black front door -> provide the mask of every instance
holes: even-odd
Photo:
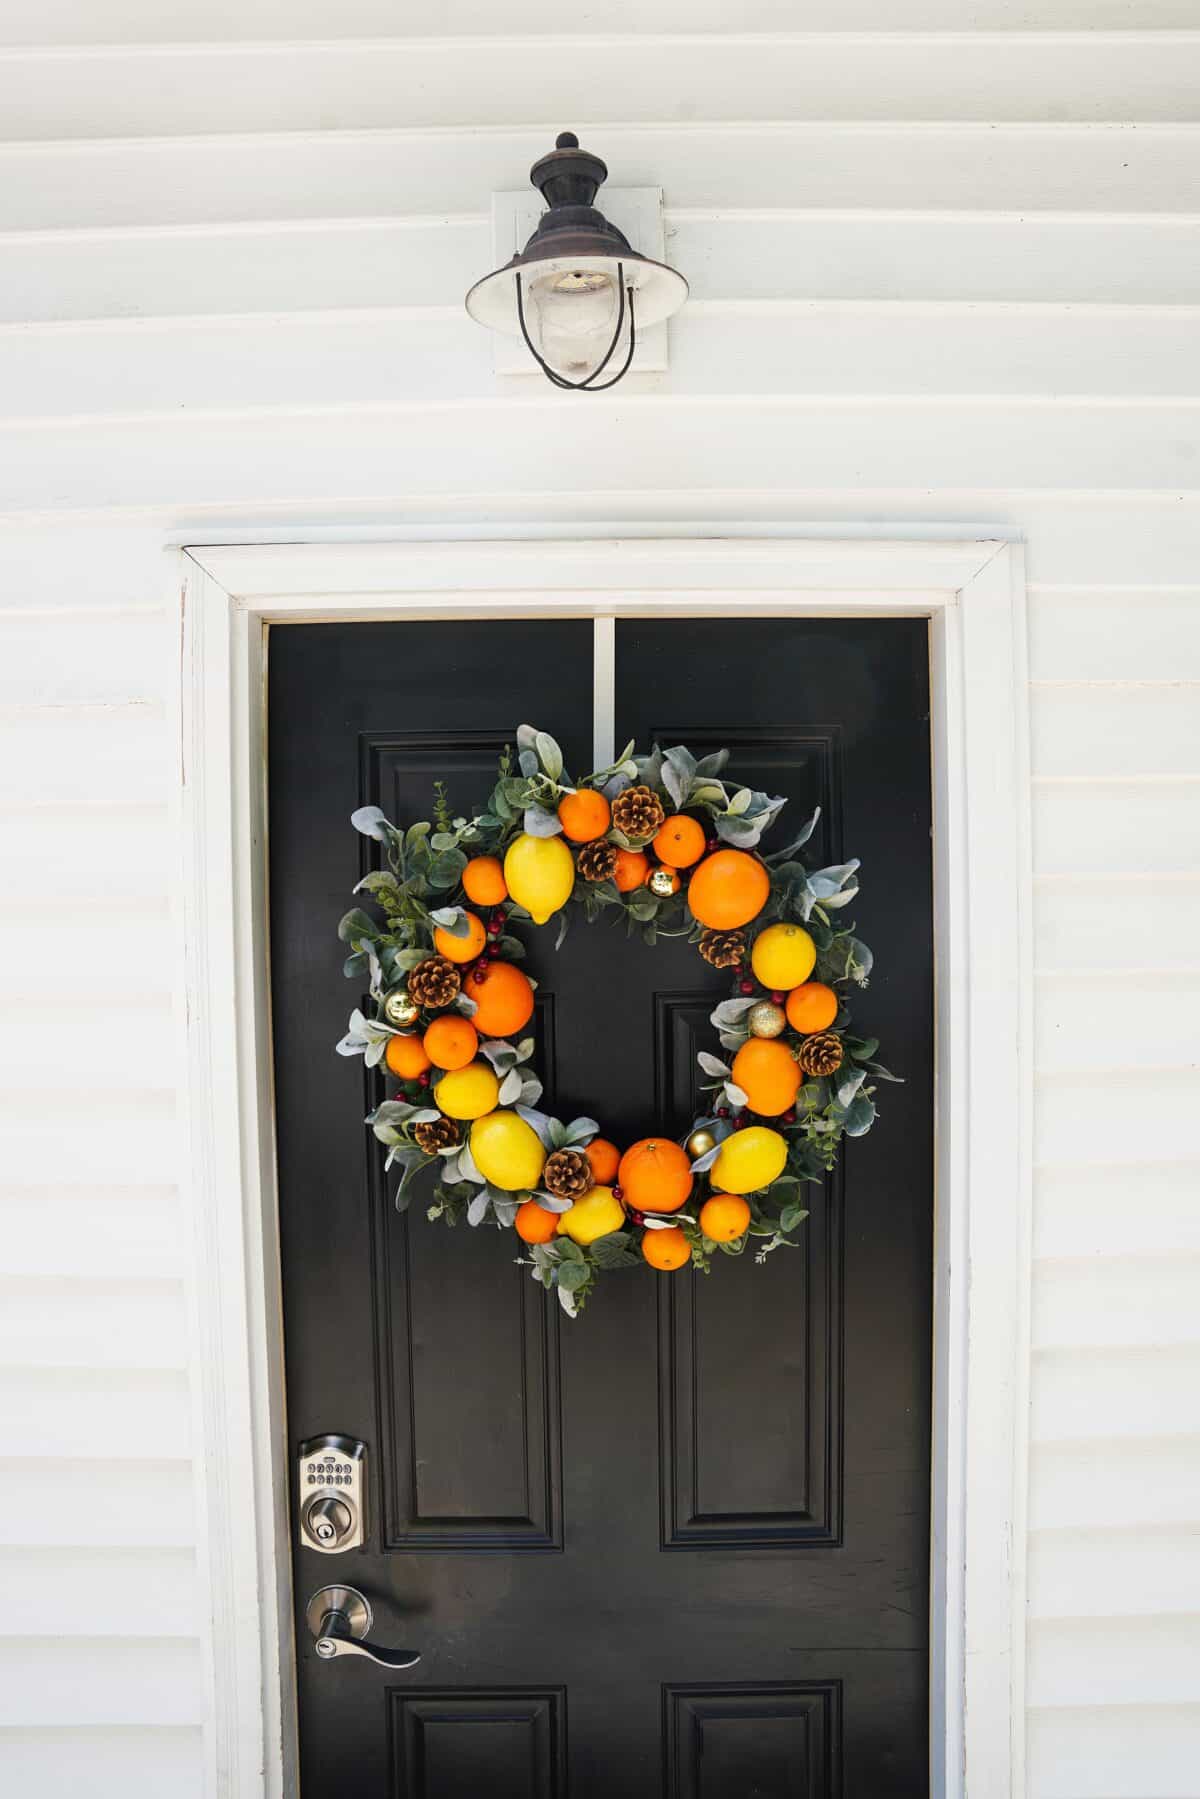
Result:
[[[279,626],[270,637],[271,915],[287,1386],[291,1445],[330,1431],[367,1441],[370,1508],[366,1545],[338,1556],[295,1547],[302,1799],[823,1799],[895,1799],[927,1793],[932,1022],[927,638],[921,621],[733,620],[617,624],[617,739],[732,748],[737,775],[789,798],[788,820],[821,805],[824,859],[863,858],[863,892],[855,914],[877,964],[857,1012],[906,1084],[884,1089],[875,1131],[846,1145],[841,1171],[812,1196],[801,1246],[766,1263],[723,1258],[710,1277],[631,1270],[610,1275],[575,1322],[516,1265],[513,1235],[429,1222],[421,1200],[397,1215],[364,1116],[383,1091],[377,1077],[332,1054],[356,995],[343,979],[335,927],[366,864],[348,815],[373,802],[399,823],[430,816],[432,781],[446,779],[453,809],[468,812],[487,796],[498,753],[524,720],[552,732],[576,770],[591,767],[592,625],[574,621]],[[651,1132],[677,1136],[693,1117],[695,1049],[711,1046],[708,1010],[729,985],[681,941],[648,946],[578,919],[556,955],[552,930],[528,932],[548,1111],[595,1116],[618,1144]],[[342,1581],[371,1599],[378,1642],[421,1650],[421,1664],[401,1674],[356,1658],[318,1659],[303,1613],[310,1594]]]

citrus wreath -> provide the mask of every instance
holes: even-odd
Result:
[[[709,1271],[715,1251],[738,1255],[754,1240],[757,1261],[793,1241],[806,1216],[801,1187],[833,1170],[841,1138],[863,1136],[874,1122],[876,1084],[894,1078],[876,1059],[877,1042],[850,1034],[849,989],[867,984],[873,956],[842,917],[858,892],[857,861],[811,870],[801,854],[818,821],[819,808],[792,842],[770,854],[757,847],[786,802],[724,779],[728,750],[697,758],[682,746],[638,756],[631,742],[614,764],[571,782],[555,739],[525,724],[517,731],[517,763],[506,747],[488,804],[471,817],[452,814],[444,783],[435,783],[434,818],[400,829],[373,805],[352,814],[353,826],[382,846],[385,864],[358,883],[383,919],[357,906],[340,920],[347,978],[369,981],[372,1016],[356,1008],[337,1051],[384,1067],[398,1085],[365,1120],[401,1172],[395,1203],[406,1210],[420,1169],[439,1168],[429,1218],[516,1229],[533,1275],[575,1316],[601,1271],[629,1266]],[[707,1104],[682,1141],[644,1137],[621,1152],[589,1116],[564,1122],[538,1109],[543,1087],[532,1070],[534,983],[518,965],[525,947],[513,927],[558,919],[556,949],[566,934],[572,904],[591,922],[606,914],[653,944],[660,935],[687,936],[710,965],[731,971],[732,992],[710,1015],[726,1059],[703,1050],[697,1057]]]

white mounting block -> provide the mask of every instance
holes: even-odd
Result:
[[[600,209],[642,255],[663,262],[667,261],[662,189],[657,187],[613,188],[605,185],[597,198]],[[497,193],[492,195],[493,268],[501,267],[526,244],[546,208],[537,193],[530,189],[518,192]],[[668,341],[666,320],[639,332],[630,373],[657,373],[668,368]],[[497,374],[543,376],[529,351],[520,339],[493,333],[493,367]]]

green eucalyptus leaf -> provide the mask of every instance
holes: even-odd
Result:
[[[373,940],[380,934],[378,924],[360,908],[353,908],[340,919],[338,927],[338,936],[344,943],[356,945],[363,939]]]
[[[876,1109],[873,1101],[869,1096],[860,1092],[854,1098],[846,1112],[844,1127],[846,1134],[851,1137],[858,1137],[866,1134],[870,1129],[876,1117]]]

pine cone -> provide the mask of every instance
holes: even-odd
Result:
[[[600,882],[611,877],[616,868],[618,851],[615,845],[601,838],[585,844],[580,850],[577,860],[579,874],[588,882]]]
[[[407,981],[408,991],[417,1004],[428,1009],[440,1009],[451,1005],[461,992],[461,979],[458,968],[448,958],[438,955],[431,955],[411,970]]]
[[[834,1074],[842,1065],[845,1056],[842,1041],[835,1033],[827,1032],[809,1036],[802,1041],[795,1053],[797,1062],[804,1073],[813,1077],[824,1077]]]
[[[745,948],[745,933],[739,929],[728,931],[709,929],[703,932],[698,945],[700,955],[714,968],[738,967],[743,963]]]
[[[559,1198],[578,1200],[590,1190],[595,1181],[589,1159],[582,1152],[572,1149],[561,1149],[553,1152],[546,1161],[542,1177],[542,1184],[546,1191]]]
[[[653,836],[665,822],[665,813],[661,800],[647,785],[639,785],[625,789],[612,801],[611,820],[613,826],[631,840],[646,840]]]
[[[413,1124],[412,1131],[414,1141],[426,1155],[432,1156],[443,1150],[456,1146],[461,1140],[459,1127],[452,1119],[441,1117],[435,1120],[429,1120]]]

